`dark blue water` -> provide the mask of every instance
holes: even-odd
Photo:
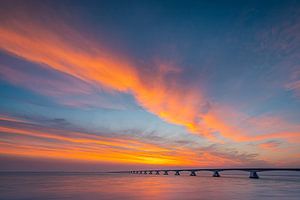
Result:
[[[186,174],[179,176],[175,176],[171,174],[167,176],[159,175],[114,174],[88,173],[60,173],[56,172],[46,173],[12,173],[2,172],[0,175],[0,200],[20,200],[22,199],[31,200],[70,199],[75,200],[128,199],[140,200],[149,199],[180,199],[187,200],[192,199],[215,200],[248,200],[267,199],[272,200],[276,199],[283,200],[300,200],[300,178],[299,174],[294,175],[276,174],[261,173],[258,180],[248,178],[248,174],[222,174],[222,177],[217,178],[211,177],[211,174],[201,173],[195,177],[191,177]]]

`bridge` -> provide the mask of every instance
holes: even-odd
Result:
[[[162,171],[163,175],[169,175],[170,172],[173,172],[176,176],[180,175],[181,172],[189,172],[190,174],[190,176],[195,176],[197,175],[196,172],[204,171],[208,171],[212,172],[212,176],[215,177],[221,177],[220,172],[225,171],[245,171],[250,173],[249,178],[257,179],[259,178],[258,173],[258,172],[271,171],[300,171],[300,168],[201,168],[197,169],[170,169],[150,170],[145,170],[131,171],[127,171],[127,173],[136,174],[152,174],[159,175]]]

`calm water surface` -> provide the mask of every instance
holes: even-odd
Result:
[[[226,174],[222,174],[222,177],[217,178],[211,177],[211,174],[200,173],[195,177],[191,177],[186,174],[179,176],[175,176],[171,174],[167,176],[159,175],[115,174],[85,173],[8,173],[0,172],[0,200],[22,200],[20,199],[33,200],[66,199],[78,200],[125,199],[135,199],[139,200],[150,199],[180,199],[187,200],[192,199],[215,200],[232,200],[236,199],[243,200],[271,199],[288,200],[300,200],[300,178],[299,174],[295,176],[291,175],[266,175],[260,174],[260,179],[257,180],[248,178],[248,174]]]

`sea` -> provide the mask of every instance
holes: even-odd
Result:
[[[83,172],[0,172],[0,199],[3,200],[71,200],[165,200],[258,200],[262,199],[271,200],[300,200],[300,174],[296,172],[294,173],[282,172],[278,173],[264,172],[259,173],[260,179],[250,179],[248,173],[221,173],[221,177],[212,177],[212,173],[197,172],[197,176],[191,176],[187,173],[182,173],[179,177],[170,172],[169,175],[113,173]]]

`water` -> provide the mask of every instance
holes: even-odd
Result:
[[[60,173],[56,172],[48,173],[7,173],[2,172],[0,175],[0,200],[39,200],[60,199],[85,200],[120,199],[124,200],[131,199],[135,200],[179,199],[190,200],[194,199],[205,200],[232,200],[236,199],[241,200],[277,199],[284,200],[300,200],[300,178],[299,174],[295,176],[291,175],[268,175],[260,172],[260,179],[249,179],[247,174],[227,174],[221,173],[222,177],[217,178],[211,177],[211,174],[202,173],[195,177],[191,177],[186,174],[179,176],[175,176],[171,174],[167,176],[161,175],[114,174],[88,173]]]

